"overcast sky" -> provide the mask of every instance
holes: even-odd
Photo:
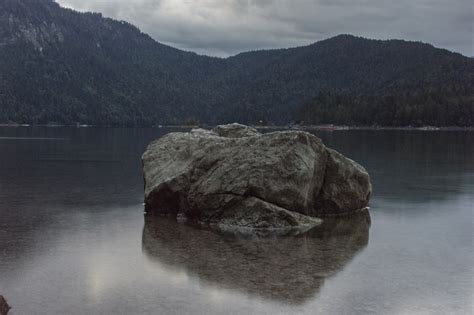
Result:
[[[158,41],[176,47],[209,55],[226,56],[249,50],[298,46],[307,44],[343,33],[379,39],[393,38],[429,42],[436,46],[463,53],[468,56],[474,56],[473,31],[474,20],[472,0],[56,0],[62,5],[82,11],[91,11],[100,12],[109,17],[130,22]]]

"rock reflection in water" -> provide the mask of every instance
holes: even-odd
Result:
[[[173,268],[180,268],[201,281],[221,288],[238,290],[244,293],[291,304],[302,304],[315,295],[323,284],[325,279],[341,270],[357,253],[367,246],[369,237],[370,217],[368,211],[364,211],[344,218],[325,219],[323,224],[302,235],[293,237],[253,238],[233,237],[177,223],[171,219],[146,215],[142,243],[144,253],[152,260]]]

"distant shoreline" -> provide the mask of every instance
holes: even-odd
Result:
[[[263,130],[276,130],[280,129],[299,130],[335,131],[352,130],[386,130],[425,131],[474,131],[474,126],[467,127],[449,126],[446,127],[428,126],[415,127],[411,126],[401,126],[397,127],[389,126],[349,126],[327,125],[293,125],[269,126],[251,125],[251,127]],[[211,125],[206,125],[202,126],[194,125],[176,125],[132,126],[102,125],[85,125],[39,124],[35,125],[25,124],[0,124],[0,127],[16,128],[43,127],[56,128],[61,127],[76,128],[80,129],[81,128],[171,128],[184,129],[205,128],[205,129],[214,127]]]
[[[286,126],[272,127],[274,126],[253,126],[254,128],[261,129],[280,129],[280,128],[296,130],[308,130],[331,131],[354,130],[400,130],[413,131],[417,130],[422,131],[474,131],[474,126],[468,127],[449,126],[449,127],[424,126],[420,127],[404,126],[400,127],[384,126],[332,126],[334,127],[318,126],[309,125],[307,126],[300,126],[296,127]]]

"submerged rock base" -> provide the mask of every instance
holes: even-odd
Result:
[[[321,221],[318,217],[351,213],[367,207],[371,191],[370,177],[363,167],[333,150],[326,147],[319,138],[309,133],[301,131],[286,131],[261,134],[255,129],[237,124],[216,126],[213,130],[196,129],[189,132],[170,133],[150,144],[142,157],[145,185],[145,209],[149,213],[175,216],[184,219],[219,226],[225,229],[251,229],[276,230],[306,229],[318,225]]]

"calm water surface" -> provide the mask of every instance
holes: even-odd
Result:
[[[147,143],[171,130],[151,129],[0,128],[0,294],[5,295],[14,308],[12,314],[255,314],[368,314],[470,314],[473,310],[474,288],[473,282],[474,132],[368,131],[341,131],[330,133],[317,133],[325,143],[363,164],[371,174],[374,189],[370,215],[362,214],[350,220],[328,221],[321,227],[302,237],[254,239],[238,239],[180,225],[169,220],[145,217],[142,212],[143,185],[139,158]]]

